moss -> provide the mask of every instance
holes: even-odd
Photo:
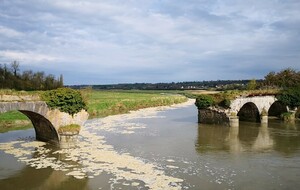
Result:
[[[65,133],[79,133],[79,132],[81,128],[81,126],[76,124],[69,124],[71,125],[62,126],[58,129],[58,133],[62,134]]]

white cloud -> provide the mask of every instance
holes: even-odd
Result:
[[[113,0],[102,1],[92,0],[81,1],[65,0],[39,0],[18,1],[2,0],[3,2],[0,8],[0,61],[11,59],[17,59],[23,64],[34,64],[46,69],[60,73],[65,70],[71,73],[81,73],[83,82],[85,77],[89,78],[94,75],[93,80],[99,79],[103,84],[103,78],[114,78],[115,83],[136,80],[140,82],[154,81],[165,80],[172,81],[214,79],[220,76],[227,78],[233,77],[232,72],[239,72],[239,76],[245,76],[262,77],[261,73],[256,71],[264,63],[264,70],[270,70],[279,68],[278,64],[292,66],[299,69],[300,28],[300,2],[291,0],[287,2],[275,1],[252,1],[248,0],[242,1],[231,0],[223,1],[193,0],[189,1],[157,0],[150,1],[134,0],[127,1]],[[70,75],[64,78],[70,81],[75,77]],[[45,66],[44,62],[51,63]]]
[[[20,37],[24,34],[13,29],[5,27],[0,25],[0,36],[3,35],[6,37]]]
[[[47,55],[37,53],[33,52],[20,52],[16,51],[4,50],[5,51],[0,51],[0,57],[2,57],[6,60],[16,60],[29,64],[37,63],[38,62],[49,61],[53,61],[60,60],[56,57],[55,57]]]

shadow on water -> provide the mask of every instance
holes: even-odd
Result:
[[[198,129],[198,134],[197,139],[195,145],[196,150],[200,153],[216,151],[224,151],[236,154],[243,152],[256,152],[275,151],[287,156],[294,153],[298,152],[300,148],[300,138],[299,123],[285,123],[278,120],[272,120],[267,124],[263,124],[251,122],[240,122],[240,127],[230,127],[219,125],[211,125],[199,124]]]

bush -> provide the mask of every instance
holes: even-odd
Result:
[[[209,107],[213,105],[214,103],[213,97],[209,95],[199,95],[196,99],[195,105],[199,108],[197,109],[204,109]]]
[[[59,89],[48,91],[42,93],[42,100],[44,100],[50,108],[54,109],[56,108],[63,112],[73,115],[79,112],[83,109],[87,110],[86,109],[86,105],[79,91],[68,88],[59,88]]]
[[[296,108],[300,106],[300,87],[296,88],[292,88],[284,90],[277,96],[277,99],[280,101],[284,104],[288,106],[292,109]]]
[[[228,99],[226,98],[218,104],[220,106],[226,109],[230,108],[231,101]]]
[[[282,113],[280,116],[280,118],[284,121],[288,121],[286,122],[293,121],[295,119],[293,115],[293,113],[289,112],[284,112],[286,113]]]

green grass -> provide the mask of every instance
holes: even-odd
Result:
[[[137,110],[143,108],[161,106],[170,105],[184,102],[188,99],[182,95],[178,95],[178,91],[151,91],[129,90],[102,91],[88,90],[82,90],[81,92],[85,101],[86,101],[89,114],[91,118],[100,117],[105,117],[105,116],[118,114],[127,113],[132,110]],[[17,130],[26,129],[32,127],[32,125],[25,124],[21,125],[20,123],[30,123],[30,120],[23,114],[17,111],[13,111],[1,114],[0,115],[0,133],[6,132],[12,130]],[[12,93],[18,94],[18,92],[14,92]],[[21,92],[24,94],[27,92]]]
[[[25,115],[18,111],[12,111],[8,112],[0,114],[0,123],[3,122],[9,122],[17,120],[29,120]]]
[[[88,110],[90,117],[105,117],[105,116],[118,114],[127,113],[132,110],[137,110],[143,108],[159,106],[171,105],[177,103],[186,102],[187,98],[183,96],[175,94],[173,94],[177,92],[167,91],[169,92],[159,91],[138,91],[140,90],[124,91],[119,90],[117,91],[95,91],[83,92],[86,100],[87,100],[87,104]]]
[[[27,129],[32,127],[32,125],[30,121],[25,115],[20,112],[16,111],[10,111],[12,112],[8,112],[0,114],[0,133],[2,133],[14,130],[22,130]]]

